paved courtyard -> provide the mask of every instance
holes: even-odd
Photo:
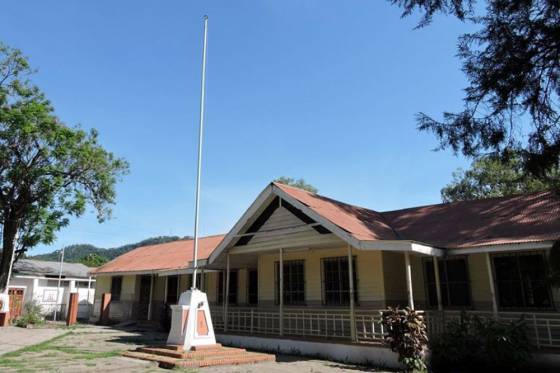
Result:
[[[122,352],[143,345],[163,343],[167,334],[130,328],[122,329],[88,325],[69,329],[31,329],[7,328],[0,331],[0,372],[93,372],[97,371],[112,372],[165,372],[166,370],[158,368],[156,364],[120,356]],[[221,373],[231,372],[248,373],[266,372],[271,373],[320,372],[325,373],[356,372],[360,371],[379,372],[376,370],[325,361],[283,355],[278,357],[278,361],[249,365],[215,367],[183,370],[184,372]]]

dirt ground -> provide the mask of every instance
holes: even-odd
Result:
[[[165,372],[154,363],[128,358],[120,356],[123,351],[133,349],[142,345],[165,343],[166,334],[131,328],[121,329],[88,325],[68,329],[51,339],[0,355],[0,372],[100,372]],[[301,372],[326,373],[357,372],[361,371],[374,372],[380,371],[351,365],[346,365],[327,361],[280,355],[275,362],[271,362],[248,365],[214,367],[198,369],[177,370],[187,372],[214,373],[236,372],[243,373],[263,372],[270,373],[290,373]]]

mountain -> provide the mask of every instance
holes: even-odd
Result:
[[[102,248],[89,244],[77,244],[66,246],[64,249],[64,261],[75,263],[79,262],[87,256],[92,254],[96,254],[109,260],[111,260],[121,255],[138,247],[174,241],[182,239],[189,239],[192,237],[166,236],[160,236],[158,237],[152,237],[133,244],[128,244],[114,248]],[[56,250],[50,253],[28,256],[28,258],[33,259],[49,261],[60,261],[60,250]]]

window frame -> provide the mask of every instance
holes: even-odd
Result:
[[[492,273],[492,277],[495,291],[496,301],[499,310],[510,311],[520,310],[523,311],[530,310],[537,311],[541,310],[548,311],[555,309],[554,300],[551,287],[547,280],[549,273],[549,268],[546,251],[542,250],[528,251],[523,251],[496,253],[490,254]],[[523,256],[541,256],[544,269],[543,270],[543,286],[545,287],[549,302],[549,306],[533,306],[527,305],[527,301],[523,282],[520,271],[520,262],[519,258]],[[494,259],[501,257],[516,257],[516,262],[517,272],[519,276],[519,282],[522,288],[521,294],[523,305],[507,306],[503,306],[501,303],[501,298],[499,288],[499,283]]]
[[[111,301],[120,302],[121,300],[122,290],[123,276],[112,276],[111,279]],[[117,279],[119,284],[118,287],[118,293],[114,292],[116,287],[114,283]]]
[[[306,295],[306,263],[305,259],[296,259],[292,260],[283,260],[283,266],[286,267],[286,265],[301,265],[301,277],[303,278],[302,285],[302,290],[294,291],[290,291],[291,294],[300,293],[302,296],[302,300],[295,301],[286,299],[286,286],[283,287],[284,292],[283,305],[292,306],[305,306],[307,300]],[[279,268],[280,262],[275,260],[274,265],[274,274],[275,304],[279,306],[280,294],[279,279],[280,273]],[[284,280],[286,283],[286,272],[284,267]],[[291,280],[291,276],[288,279],[289,282]]]
[[[239,285],[239,272],[236,268],[235,270],[230,269],[230,280],[229,287],[230,287],[228,295],[229,300],[228,305],[238,305]],[[218,304],[224,304],[224,291],[226,270],[222,271],[218,272],[217,290],[216,299]],[[236,281],[232,281],[232,274],[235,273]],[[232,293],[232,286],[236,290]]]
[[[440,278],[440,290],[442,294],[442,306],[444,309],[455,310],[460,310],[473,309],[473,304],[472,287],[469,268],[469,263],[468,256],[464,255],[455,256],[444,258],[437,258]],[[451,293],[449,284],[450,282],[447,278],[443,279],[441,274],[445,271],[447,275],[447,262],[453,260],[461,260],[465,262],[466,281],[467,287],[468,305],[450,305]],[[425,294],[426,307],[430,309],[438,309],[437,298],[435,304],[431,304],[430,293],[430,287],[432,283],[428,281],[428,269],[427,264],[431,262],[434,273],[434,283],[433,281],[434,291],[437,293],[435,278],[435,267],[433,258],[429,257],[430,258],[423,258],[423,270]],[[445,304],[443,291],[445,287],[447,290],[447,304]],[[445,266],[445,270],[442,271],[442,266]],[[457,281],[453,281],[450,283],[458,283]]]
[[[338,290],[340,303],[328,303],[326,295],[327,291],[326,286],[325,267],[324,266],[327,261],[338,261],[338,270],[340,270],[344,264],[346,271],[346,276],[348,273],[348,256],[334,256],[332,257],[324,257],[320,259],[321,265],[321,287],[322,305],[328,307],[345,307],[350,305],[350,297],[348,297],[348,302],[342,302],[342,294],[346,291],[343,291],[342,287]],[[356,265],[357,260],[357,256],[353,254],[352,259],[353,276],[354,288],[354,304],[357,305],[359,304],[358,286],[358,275]],[[340,281],[344,275],[339,272],[338,276]],[[350,293],[350,285],[348,282],[348,288],[347,292]],[[342,260],[346,263],[341,264]]]

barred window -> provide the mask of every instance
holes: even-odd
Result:
[[[116,301],[120,301],[121,296],[122,282],[122,276],[113,276],[111,280],[111,300]]]
[[[335,257],[333,258],[326,258],[322,259],[322,271],[323,293],[323,304],[328,305],[348,305],[350,301],[350,296],[348,257]],[[357,302],[357,288],[356,261],[354,256],[352,260],[353,270],[354,294],[354,301]]]
[[[304,260],[283,261],[283,303],[287,305],[300,305],[305,303],[305,281]],[[275,262],[275,274],[276,272],[275,281],[275,296],[276,304],[279,304],[280,282],[279,262]]]
[[[493,256],[496,286],[498,294],[498,298],[500,307],[509,308],[548,308],[552,307],[549,287],[547,283],[544,253],[520,253],[502,254]]]
[[[249,269],[248,272],[247,298],[247,303],[253,305],[259,304],[258,303],[258,271],[255,269]]]
[[[451,259],[439,259],[438,264],[440,279],[440,287],[442,299],[442,305],[448,307],[471,307],[470,283],[468,273],[467,260],[464,258],[453,258]],[[435,307],[438,305],[434,267],[433,259],[428,259],[424,261],[425,274],[428,298],[428,302],[430,306]]]
[[[229,304],[237,304],[238,277],[238,272],[235,270],[230,270],[229,288],[228,301]],[[219,304],[223,304],[225,277],[224,279],[225,271],[219,272],[218,281],[217,298]]]

